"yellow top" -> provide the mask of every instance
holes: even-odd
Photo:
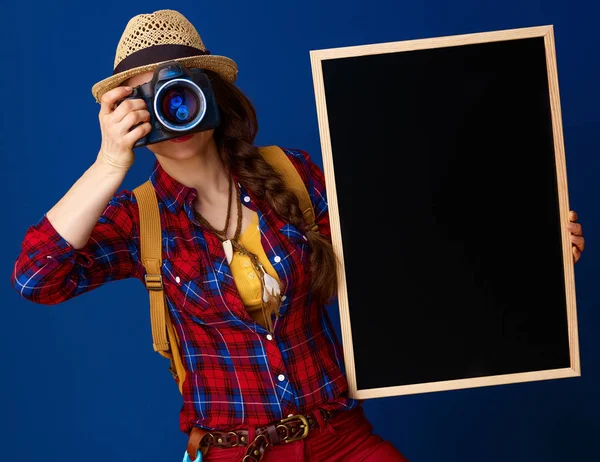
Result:
[[[262,303],[263,291],[259,276],[252,264],[249,256],[234,251],[230,266],[232,274],[241,298],[249,314],[254,321],[266,327],[262,312]],[[258,216],[255,211],[252,220],[250,224],[240,236],[239,241],[244,248],[256,255],[269,275],[273,276],[279,282],[278,275],[271,264],[261,244],[261,237],[258,222]]]

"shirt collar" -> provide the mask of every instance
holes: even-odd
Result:
[[[169,175],[162,167],[159,161],[156,159],[150,179],[154,187],[158,197],[172,214],[177,214],[185,203],[191,204],[197,195],[197,190],[192,187],[187,187]],[[234,180],[239,182],[242,200],[244,205],[254,211],[257,211],[257,205],[250,192],[241,184],[234,174]]]
[[[191,203],[195,198],[197,194],[197,190],[191,187],[187,187],[170,176],[162,167],[159,161],[156,159],[150,179],[154,187],[158,197],[172,214],[177,214],[185,203]]]

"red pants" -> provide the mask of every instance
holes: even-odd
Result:
[[[353,410],[340,412],[331,419],[323,424],[320,412],[314,414],[319,422],[319,427],[311,430],[305,439],[286,444],[268,447],[261,462],[409,462],[391,443],[372,433],[373,427],[364,414],[363,408],[359,406]],[[242,462],[247,446],[228,448],[210,447],[202,462]]]

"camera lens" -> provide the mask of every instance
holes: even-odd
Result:
[[[176,87],[167,91],[162,101],[162,111],[166,120],[173,124],[187,124],[194,119],[197,114],[199,106],[198,98],[192,92],[186,88],[180,87]]]
[[[154,104],[157,118],[165,127],[174,131],[183,131],[188,130],[196,126],[203,119],[206,109],[206,99],[204,94],[201,90],[194,82],[184,79],[173,79],[162,86],[156,94]]]
[[[171,99],[171,105],[174,107],[178,107],[182,105],[183,99],[181,96],[177,95]]]

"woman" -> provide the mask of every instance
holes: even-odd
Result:
[[[406,460],[391,444],[374,435],[358,401],[348,397],[346,380],[342,372],[342,352],[324,306],[336,293],[335,261],[329,238],[329,226],[323,174],[303,150],[285,150],[308,188],[316,215],[314,227],[306,225],[296,197],[252,145],[258,128],[254,109],[248,99],[233,84],[238,70],[233,60],[208,54],[195,28],[177,11],[164,10],[131,18],[117,47],[114,75],[93,86],[92,93],[101,104],[99,118],[103,140],[96,160],[60,201],[27,232],[12,281],[17,291],[34,302],[57,304],[113,280],[134,277],[144,281],[145,270],[139,260],[139,218],[135,197],[130,190],[116,192],[134,161],[133,144],[151,131],[146,103],[138,98],[114,104],[131,93],[132,88],[149,81],[158,62],[176,59],[188,67],[201,67],[210,76],[222,120],[217,128],[147,146],[157,159],[151,177],[159,202],[163,236],[163,280],[167,304],[180,340],[186,375],[182,390],[184,402],[180,415],[181,430],[191,435],[189,457],[194,459],[199,443],[206,452],[204,460],[236,460],[259,461],[311,460],[315,461]],[[310,417],[310,429],[305,438],[284,445],[285,432],[296,432],[302,420],[295,417],[276,428],[280,420],[299,415]],[[263,304],[263,283],[268,276],[279,283],[281,292]],[[228,265],[222,242],[225,238],[234,241],[236,253]],[[194,428],[214,430],[199,442]]]
[[[182,390],[184,402],[180,415],[181,430],[191,436],[186,455],[192,461],[205,452],[204,461],[407,461],[400,452],[373,432],[373,427],[364,415],[360,401],[349,398],[346,379],[342,371],[342,351],[324,307],[336,293],[335,257],[332,251],[323,173],[303,150],[285,150],[309,190],[316,216],[314,226],[305,224],[297,199],[253,145],[258,123],[251,103],[234,84],[238,68],[231,59],[209,54],[194,27],[180,13],[170,9],[131,18],[117,47],[114,75],[94,85],[92,92],[101,105],[99,114],[102,142],[96,161],[53,208],[27,232],[13,275],[13,285],[23,296],[37,303],[56,304],[81,294],[112,280],[134,277],[144,281],[145,270],[139,259],[139,218],[135,197],[130,190],[116,192],[134,161],[133,145],[150,132],[149,113],[143,100],[134,98],[115,105],[136,87],[150,80],[157,63],[174,59],[189,67],[201,67],[210,77],[222,118],[219,127],[147,146],[157,159],[150,178],[158,196],[163,234],[163,281],[168,307],[180,340],[187,375]],[[574,260],[584,248],[580,225],[574,224]],[[302,417],[310,419],[308,433],[287,444],[281,444],[286,437],[297,436]],[[263,299],[266,281],[275,281],[281,291]],[[223,243],[231,239],[235,252],[229,264]]]

